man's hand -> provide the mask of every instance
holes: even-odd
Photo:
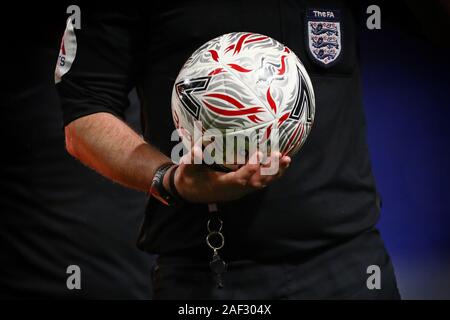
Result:
[[[70,154],[108,178],[129,187],[148,192],[153,177],[158,167],[171,159],[146,142],[120,119],[109,113],[97,113],[76,119],[66,127],[66,147]],[[291,159],[286,156],[282,157],[275,153],[267,164],[259,164],[259,159],[254,159],[237,170],[229,173],[217,172],[203,165],[182,163],[175,173],[175,186],[182,197],[188,202],[206,203],[230,201],[240,198],[251,192],[262,188],[281,176],[289,165]],[[279,169],[276,175],[262,175],[260,170],[270,166],[274,160],[279,160]],[[192,154],[186,157],[201,157],[203,152],[194,148]],[[163,183],[167,190],[170,190],[168,181],[169,173],[166,173]]]
[[[206,166],[197,164],[186,164],[182,162],[175,173],[175,186],[179,194],[186,200],[190,202],[203,203],[225,202],[238,199],[252,192],[263,188],[275,180],[281,177],[290,164],[291,159],[287,156],[283,156],[279,153],[273,154],[266,163],[260,164],[261,153],[254,155],[250,161],[235,171],[226,173],[215,171]],[[279,163],[279,171],[274,175],[263,175],[261,171],[265,167],[270,167],[275,160]],[[195,157],[201,157],[201,151],[194,148]]]

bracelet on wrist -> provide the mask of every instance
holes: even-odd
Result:
[[[165,189],[163,183],[164,177],[168,170],[176,165],[171,162],[167,162],[158,167],[155,173],[149,190],[149,194],[164,204],[169,206],[174,204],[173,198],[171,194]]]

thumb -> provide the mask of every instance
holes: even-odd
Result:
[[[196,143],[193,147],[190,148],[189,152],[184,155],[183,156],[180,160],[180,164],[186,164],[184,165],[191,164],[202,164],[203,156],[203,154],[201,146]]]

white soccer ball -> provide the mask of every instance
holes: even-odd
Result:
[[[265,142],[276,146],[281,153],[292,156],[301,148],[310,132],[315,113],[315,99],[312,83],[303,65],[297,56],[287,47],[270,37],[258,34],[245,32],[237,32],[223,35],[206,43],[193,53],[183,66],[176,80],[172,95],[172,113],[175,125],[183,138],[185,144],[193,143],[195,127],[204,133],[202,143],[205,147],[221,134],[226,137],[239,137],[244,136],[251,140],[243,145],[236,146],[236,140],[231,139],[221,144],[226,153],[235,152],[239,155],[249,156],[249,144]],[[230,156],[222,166],[231,167],[237,163],[229,163],[230,159],[236,162],[236,157]]]

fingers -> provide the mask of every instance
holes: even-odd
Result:
[[[243,187],[255,189],[260,189],[265,187],[283,175],[290,164],[291,158],[287,156],[283,156],[278,152],[276,152],[270,156],[264,164],[260,164],[260,160],[262,159],[262,153],[258,152],[246,164],[236,171],[224,175],[223,177],[225,182],[235,184]]]
[[[288,156],[284,156],[279,152],[275,152],[270,156],[269,156],[263,164],[262,167],[261,174],[265,176],[281,176],[290,164],[291,160],[292,159]]]
[[[262,153],[258,152],[250,158],[248,162],[237,170],[232,172],[226,173],[215,171],[205,166],[191,165],[184,164],[179,166],[178,173],[178,182],[182,185],[177,185],[181,191],[182,196],[192,202],[215,202],[230,201],[238,199],[254,191],[261,189],[265,187],[283,175],[289,166],[291,159],[278,153],[273,153],[265,163],[261,165]],[[192,163],[196,157],[200,157],[203,152],[198,148],[190,153],[187,163]],[[263,169],[273,167],[276,169],[274,174],[264,174]]]
[[[279,153],[275,151],[261,167],[259,171],[251,178],[253,180],[249,183],[257,188],[263,188],[282,176],[286,170],[289,166],[291,161],[290,157],[287,156],[283,156]]]
[[[289,167],[291,162],[291,158],[288,156],[282,156],[281,154],[281,158],[279,164],[279,168],[278,172],[275,176],[277,177],[275,178],[280,178],[285,172]]]
[[[230,182],[244,187],[248,185],[253,175],[254,175],[259,171],[260,167],[260,161],[258,160],[262,158],[261,152],[258,152],[251,156],[251,157],[247,163],[239,168],[238,170],[225,174],[223,177],[226,182]]]

